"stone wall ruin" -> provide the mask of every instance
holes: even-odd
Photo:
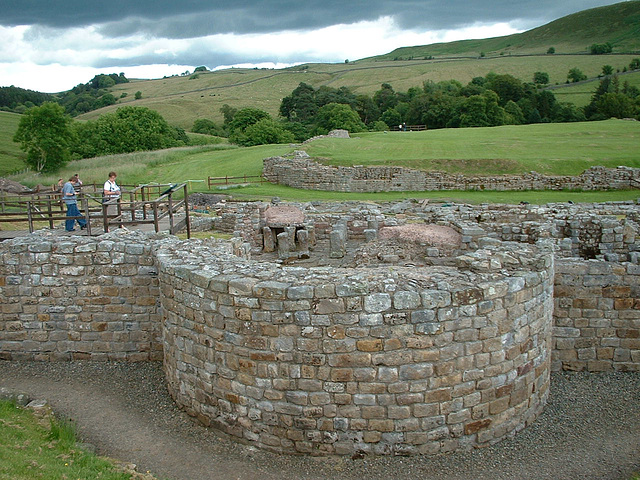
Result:
[[[529,425],[545,406],[551,370],[640,371],[640,211],[636,202],[589,205],[450,205],[408,200],[394,203],[292,204],[219,202],[212,223],[235,235],[229,242],[214,239],[182,241],[170,236],[120,231],[97,237],[56,237],[44,232],[0,243],[0,359],[49,360],[164,360],[169,388],[177,403],[206,424],[260,447],[284,453],[327,454],[413,454],[442,452],[491,444]],[[309,244],[309,258],[264,251],[264,230],[270,220],[267,211],[277,205],[295,209],[294,224],[315,235],[315,244]],[[455,245],[408,238],[401,250],[411,250],[412,256],[400,255],[381,231],[423,231],[433,225],[456,233]],[[339,229],[345,240],[345,256],[329,258],[331,234]]]
[[[481,175],[473,176],[433,171],[426,171],[394,166],[364,166],[340,167],[324,165],[308,157],[304,151],[290,157],[274,157],[263,159],[263,175],[269,181],[299,189],[349,192],[430,191],[470,190],[522,191],[529,190],[599,190],[640,188],[640,169],[623,166],[614,169],[597,166],[592,167],[577,176],[548,176],[533,172],[522,175]]]

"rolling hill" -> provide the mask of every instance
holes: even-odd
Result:
[[[485,39],[460,41],[420,46],[399,48],[387,54],[365,59],[372,61],[402,60],[446,56],[467,56],[476,57],[482,53],[488,56],[495,55],[520,55],[545,54],[551,46],[555,49],[555,54],[589,54],[589,47],[595,43],[612,43],[614,53],[640,52],[640,1],[626,1],[614,5],[590,9],[575,13],[523,33]]]
[[[223,118],[220,109],[225,103],[236,108],[253,106],[277,115],[282,98],[289,95],[302,81],[313,86],[348,87],[357,94],[373,94],[384,83],[390,83],[396,91],[405,91],[411,87],[421,86],[427,80],[437,81],[455,79],[465,84],[477,76],[485,76],[488,72],[508,73],[524,81],[531,81],[535,72],[542,71],[549,74],[551,84],[564,84],[571,68],[578,68],[591,78],[597,78],[604,64],[608,64],[621,71],[640,55],[640,0],[635,0],[576,13],[524,33],[497,38],[456,42],[398,49],[388,54],[340,64],[309,64],[283,69],[230,69],[150,80],[136,80],[113,87],[112,92],[119,101],[114,105],[82,115],[80,119],[93,119],[122,105],[146,106],[159,112],[172,124],[189,130],[196,119],[205,118],[220,122]],[[610,55],[586,55],[589,45],[599,42],[614,44],[614,53]],[[640,74],[633,74],[636,79],[628,78],[632,84],[640,84]],[[550,47],[555,47],[556,55],[545,54]],[[136,101],[135,94],[139,90],[143,96]]]

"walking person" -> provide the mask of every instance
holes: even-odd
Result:
[[[118,200],[121,194],[121,190],[116,181],[117,174],[113,171],[109,173],[108,180],[104,183],[103,190],[103,202],[106,206],[106,213],[107,217],[115,217],[118,212]]]
[[[79,217],[81,214],[77,206],[77,199],[74,181],[76,177],[72,177],[63,185],[62,194],[63,200],[67,207],[66,217]],[[75,222],[77,221],[82,231],[87,227],[85,218],[68,218],[65,222],[65,231],[75,231]]]

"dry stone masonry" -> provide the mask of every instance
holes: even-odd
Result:
[[[16,238],[10,242],[0,243],[0,313],[0,359],[22,360],[158,360],[162,358],[161,313],[157,273],[149,240],[138,235],[125,235],[105,234],[97,240],[87,237],[60,237],[49,231],[40,231],[37,235]]]
[[[52,360],[163,360],[170,392],[181,407],[204,423],[242,440],[276,452],[312,454],[429,454],[492,444],[528,426],[545,407],[551,370],[640,371],[640,209],[635,201],[592,205],[457,205],[408,200],[394,203],[240,203],[221,199],[211,206],[213,228],[232,234],[231,240],[179,240],[173,236],[120,231],[97,237],[57,237],[45,232],[0,243],[0,358]]]
[[[273,157],[264,159],[263,174],[269,181],[301,189],[349,192],[421,191],[478,190],[518,191],[531,190],[563,190],[567,189],[598,190],[640,188],[640,169],[621,166],[614,169],[598,166],[594,166],[577,176],[547,176],[534,172],[522,175],[472,176],[418,170],[401,167],[364,166],[342,167],[326,166],[308,157],[305,152],[298,152],[290,157]]]

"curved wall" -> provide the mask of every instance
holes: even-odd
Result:
[[[305,269],[229,258],[229,253],[191,245],[187,254],[165,245],[157,253],[164,320],[164,360],[170,391],[179,404],[203,422],[256,445],[279,452],[315,454],[352,454],[360,451],[381,454],[434,453],[493,443],[526,426],[541,412],[548,394],[550,376],[553,269],[552,255],[524,245],[488,247],[457,259],[459,267],[340,269]]]

